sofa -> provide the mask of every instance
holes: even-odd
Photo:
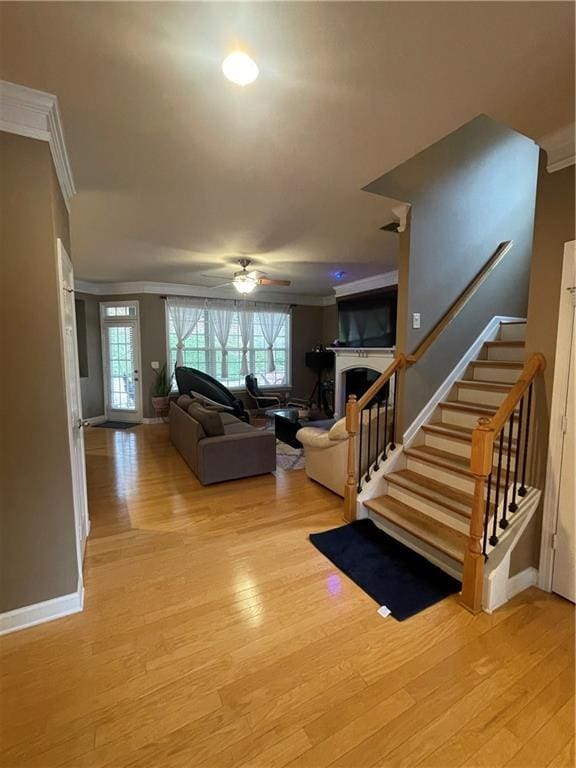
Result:
[[[344,491],[347,477],[348,437],[345,418],[341,418],[329,429],[323,429],[315,427],[304,427],[297,432],[296,436],[304,448],[306,474],[313,480],[321,484],[340,496],[344,497]],[[368,465],[367,458],[368,450],[368,427],[369,411],[363,411],[362,448],[362,474],[366,472]],[[376,436],[377,424],[379,428],[379,446],[384,444],[384,412],[382,408],[378,423],[374,408],[370,433],[372,446],[376,446]],[[390,406],[388,420],[388,440],[391,440],[391,432],[392,410]],[[356,434],[356,460],[359,456],[359,434]]]
[[[276,470],[276,440],[273,433],[256,428],[225,411],[219,413],[224,434],[216,436],[208,436],[202,424],[189,413],[191,399],[185,396],[170,403],[169,420],[169,429],[170,439],[200,482],[205,485],[272,472]]]

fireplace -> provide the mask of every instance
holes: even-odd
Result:
[[[336,347],[331,349],[335,352],[335,417],[340,418],[345,415],[345,405],[348,395],[353,393],[358,397],[362,395],[379,375],[387,369],[394,360],[395,348],[362,348]]]

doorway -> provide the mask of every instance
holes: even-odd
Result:
[[[82,580],[82,566],[86,541],[90,527],[87,498],[84,439],[83,431],[85,424],[82,415],[76,324],[73,266],[62,242],[58,239],[57,248],[59,279],[59,301],[61,336],[64,356],[66,396],[71,467],[79,576],[80,584]]]
[[[101,302],[100,307],[105,405],[105,415],[109,421],[142,422],[142,404],[139,301],[125,301],[123,302]]]
[[[543,533],[540,568],[540,583],[543,588],[550,590],[576,603],[576,521],[574,513],[576,506],[576,455],[575,451],[576,407],[575,371],[576,365],[576,241],[565,245],[558,324],[558,329],[551,414],[543,525]]]

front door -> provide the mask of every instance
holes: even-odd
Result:
[[[81,576],[85,542],[89,532],[89,524],[87,496],[82,408],[79,372],[74,291],[74,281],[73,268],[69,257],[61,241],[57,241],[59,275],[59,300],[62,342],[64,355],[65,379],[71,464],[79,571]]]
[[[139,307],[137,301],[101,303],[101,317],[102,345],[106,414],[107,419],[113,421],[138,422],[142,420],[141,373],[140,356]]]

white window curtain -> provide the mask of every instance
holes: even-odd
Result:
[[[258,312],[258,318],[260,323],[261,331],[267,346],[267,372],[272,373],[276,371],[275,364],[273,346],[278,336],[284,325],[289,309],[288,307],[275,307],[274,310],[267,310]]]
[[[168,297],[167,304],[169,315],[174,327],[174,331],[177,337],[176,352],[176,366],[182,366],[184,362],[184,353],[185,343],[188,338],[194,331],[202,315],[205,302],[200,303],[197,301],[180,298]]]
[[[215,307],[211,306],[211,310],[210,315],[212,320],[214,332],[217,339],[221,346],[222,361],[221,362],[221,375],[222,379],[228,379],[228,352],[227,345],[235,310],[228,305],[223,304]]]
[[[249,374],[248,353],[250,344],[252,340],[254,324],[254,309],[246,307],[238,310],[238,314],[239,328],[242,347],[241,354],[241,358],[240,375],[244,377]]]

